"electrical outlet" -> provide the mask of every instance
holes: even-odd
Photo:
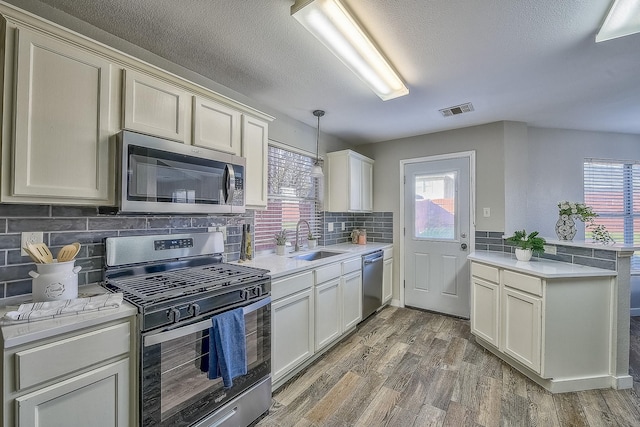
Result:
[[[546,245],[546,244],[542,247],[544,248],[544,252],[548,254],[553,255],[557,254],[557,247],[554,245]]]
[[[29,244],[43,243],[43,232],[23,232],[21,235],[21,256],[26,256],[28,255],[23,248]]]
[[[342,222],[341,225],[341,230],[344,231],[346,230],[346,227],[345,222]]]
[[[334,224],[332,223],[328,223],[328,232],[333,232],[334,230]]]

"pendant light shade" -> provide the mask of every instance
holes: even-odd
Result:
[[[313,110],[313,115],[317,117],[317,126],[316,149],[316,160],[311,172],[311,176],[319,178],[325,176],[319,162],[319,138],[320,130],[319,132],[320,122],[320,117],[324,116],[325,112],[322,110]]]

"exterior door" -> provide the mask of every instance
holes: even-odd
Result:
[[[469,263],[466,258],[469,251],[471,226],[470,202],[471,190],[471,156],[440,158],[412,163],[404,163],[404,219],[405,305],[468,318],[470,303],[470,284]]]

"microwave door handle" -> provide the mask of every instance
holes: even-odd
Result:
[[[183,337],[187,335],[209,329],[212,325],[211,317],[209,319],[198,322],[172,330],[149,335],[144,337],[143,342],[144,347],[147,347]],[[269,296],[242,308],[245,316],[246,315],[259,309],[271,303],[271,297]]]
[[[233,166],[228,163],[225,167],[225,185],[226,195],[225,204],[230,204],[232,203],[235,190],[235,174]]]

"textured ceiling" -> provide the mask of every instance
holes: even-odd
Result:
[[[319,108],[327,111],[321,122],[322,131],[352,143],[374,142],[503,120],[521,121],[533,126],[640,134],[640,34],[595,44],[594,37],[608,9],[610,0],[520,0],[344,0],[402,75],[411,93],[407,96],[388,101],[382,101],[289,15],[293,0],[41,0],[45,3],[209,78],[293,118],[315,127],[316,120],[310,112]],[[444,119],[437,110],[471,101],[476,111]]]

